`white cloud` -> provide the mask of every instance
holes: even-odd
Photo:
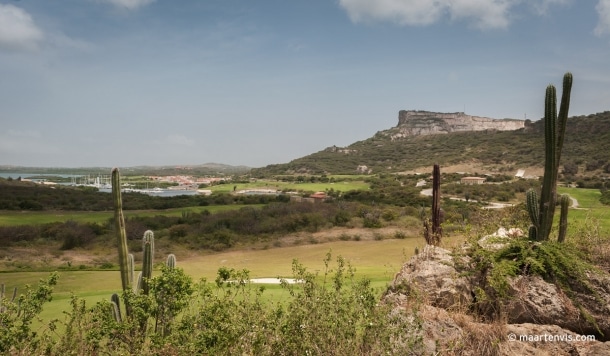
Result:
[[[172,145],[187,146],[191,147],[195,145],[195,141],[183,135],[175,134],[171,134],[173,135],[169,135],[166,139],[166,143]]]
[[[441,17],[443,9],[443,1],[415,0],[339,0],[339,5],[346,10],[351,20],[355,22],[382,21],[390,21],[395,22],[401,25],[427,25],[435,22]]]
[[[447,0],[446,5],[452,19],[460,20],[465,19],[472,20],[475,26],[482,29],[491,28],[506,28],[510,23],[510,16],[509,12],[510,8],[515,3],[512,1],[504,0],[457,0],[455,1]]]
[[[134,10],[141,7],[145,6],[155,1],[156,0],[104,0],[105,2],[110,3],[118,7],[125,8],[130,10]]]
[[[0,47],[23,49],[35,49],[44,36],[42,31],[36,26],[31,16],[27,12],[20,8],[9,4],[0,4]]]
[[[599,16],[599,20],[594,32],[596,35],[601,36],[605,34],[610,34],[610,0],[599,0],[598,4],[595,6]]]
[[[400,25],[419,26],[430,25],[448,17],[452,20],[463,20],[480,29],[500,29],[507,28],[510,24],[512,15],[511,10],[524,2],[520,0],[394,0],[339,0],[340,6],[345,9],[353,22],[391,21]],[[550,6],[564,4],[569,0],[537,0],[526,2],[539,14],[545,14]],[[600,0],[606,2],[610,0]]]
[[[542,15],[546,15],[547,12],[549,7],[555,5],[562,5],[566,4],[571,0],[540,0],[536,1],[528,2],[528,6],[529,5],[534,9],[537,14]]]

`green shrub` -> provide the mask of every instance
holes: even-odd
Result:
[[[110,301],[99,302],[89,309],[83,299],[73,296],[65,319],[52,321],[38,333],[30,331],[31,320],[39,315],[43,302],[50,299],[50,285],[55,283],[56,276],[21,298],[21,314],[16,313],[17,305],[2,299],[0,318],[3,328],[0,338],[0,351],[12,354],[46,354],[50,355],[79,354],[197,355],[360,355],[383,354],[410,355],[420,354],[422,350],[422,321],[416,310],[400,311],[379,301],[376,292],[367,279],[355,279],[353,268],[341,257],[336,258],[336,266],[331,266],[332,258],[329,252],[326,256],[324,274],[312,273],[295,260],[292,265],[295,285],[283,280],[281,287],[287,292],[287,298],[277,304],[263,297],[266,288],[250,283],[249,271],[221,267],[213,284],[203,280],[196,285],[178,268],[163,268],[160,276],[151,279],[149,295],[125,291],[123,297],[129,306],[132,317],[119,320],[114,318]]]
[[[37,287],[33,288],[26,286],[25,294],[22,294],[15,298],[5,298],[4,293],[4,285],[2,285],[2,292],[0,296],[0,339],[0,352],[4,354],[12,354],[16,353],[29,354],[34,354],[39,347],[40,340],[37,336],[36,331],[32,330],[32,323],[39,315],[42,310],[43,304],[51,300],[53,287],[57,284],[58,274],[53,272],[46,281],[41,279]]]
[[[396,232],[395,230],[394,237],[396,239],[405,239],[407,236],[405,232],[401,230],[397,230]]]

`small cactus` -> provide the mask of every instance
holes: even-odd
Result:
[[[433,168],[433,181],[432,204],[432,220],[426,219],[424,221],[424,236],[427,244],[438,246],[440,244],[442,236],[441,220],[440,195],[440,168],[438,164],[435,164]]]
[[[167,258],[166,265],[171,269],[175,268],[176,264],[176,258],[174,254],[169,254]]]

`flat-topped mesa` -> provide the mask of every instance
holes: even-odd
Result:
[[[467,115],[463,112],[449,113],[443,113],[424,111],[402,110],[399,113],[399,120],[394,132],[397,128],[399,133],[395,132],[391,135],[393,139],[402,137],[423,135],[442,134],[453,132],[481,131],[488,130],[493,130],[504,131],[522,129],[525,125],[525,120],[507,119],[493,119],[491,118]]]

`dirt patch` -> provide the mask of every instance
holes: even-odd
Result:
[[[537,177],[542,176],[544,171],[543,167],[522,167],[514,164],[514,171],[502,171],[507,167],[504,165],[485,165],[478,163],[463,163],[453,165],[441,166],[441,173],[448,173],[481,174],[502,174],[513,175],[517,173],[517,170],[521,169],[525,171],[524,176],[533,176]],[[400,174],[423,174],[421,175],[431,174],[432,170],[432,166],[428,166],[424,167],[420,167],[410,171],[400,172]]]
[[[28,269],[76,268],[83,267],[103,268],[118,267],[117,248],[108,246],[97,246],[85,249],[60,250],[60,244],[46,244],[34,247],[14,247],[3,249],[0,253],[0,270],[9,271]],[[415,236],[420,232],[413,228],[403,228],[395,226],[374,229],[355,227],[336,227],[315,232],[301,232],[236,246],[225,251],[256,250],[341,241],[366,241],[392,239],[401,236],[406,239]],[[169,241],[162,239],[156,245],[155,261],[163,261],[169,253],[179,255],[181,260],[189,260],[195,258],[199,258],[203,255],[216,253],[212,251],[193,249],[183,245],[173,244]],[[134,253],[136,261],[141,261],[141,252]]]

